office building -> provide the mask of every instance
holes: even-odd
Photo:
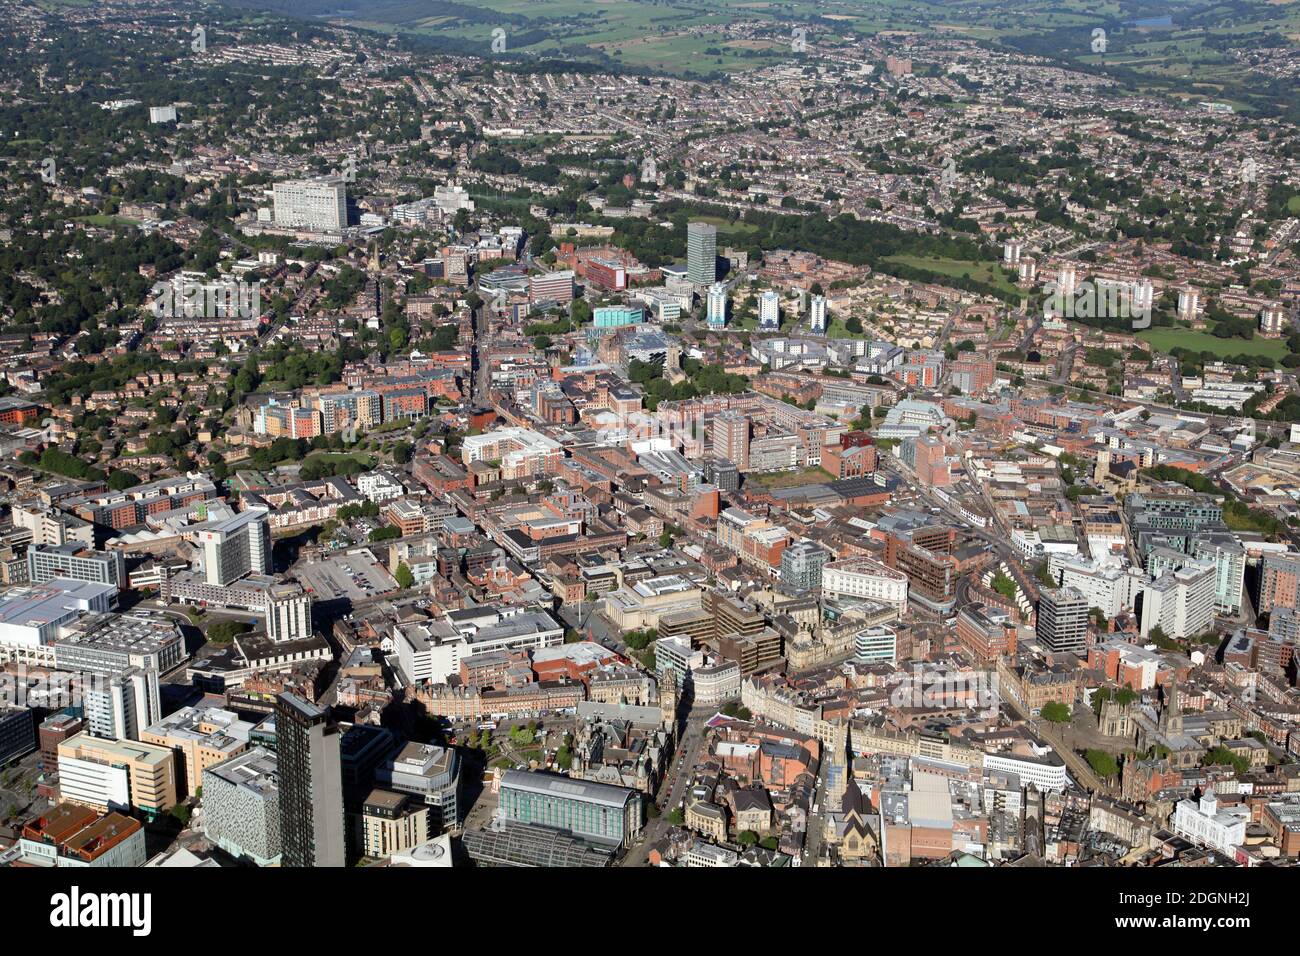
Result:
[[[376,788],[361,803],[360,811],[355,818],[357,842],[361,855],[369,858],[380,859],[407,852],[426,844],[430,838],[430,808],[409,795]]]
[[[89,547],[94,546],[94,528],[91,522],[72,514],[32,502],[14,504],[12,508],[12,522],[15,528],[22,528],[32,532],[32,545],[60,545],[73,542]]]
[[[75,541],[58,545],[30,545],[27,551],[28,579],[31,584],[42,584],[56,578],[63,578],[112,585],[121,590],[127,585],[125,561],[122,551],[101,552],[86,547]]]
[[[491,606],[452,613],[446,620],[409,622],[393,627],[392,637],[397,646],[397,660],[408,683],[446,683],[449,677],[459,672],[461,661],[484,653],[553,647],[563,644],[564,627],[546,611],[527,611],[506,615]]]
[[[1060,793],[1066,790],[1071,784],[1066,765],[1056,752],[1044,743],[1030,738],[1028,754],[1015,751],[985,753],[982,766],[986,772],[1016,775],[1023,785],[1031,785],[1040,791]]]
[[[1142,637],[1146,637],[1158,627],[1168,637],[1179,638],[1199,636],[1213,627],[1216,602],[1217,569],[1213,562],[1189,560],[1176,570],[1166,570],[1142,590],[1137,601]]]
[[[853,557],[827,563],[822,570],[822,594],[829,599],[854,601],[870,601],[892,607],[900,616],[906,608],[909,594],[909,576],[903,572],[866,557]]]
[[[86,617],[69,626],[53,645],[56,666],[61,670],[89,676],[83,678],[85,714],[91,733],[108,738],[139,739],[141,731],[161,717],[160,677],[182,663],[185,654],[183,637],[176,623],[166,618],[137,615],[100,614]]]
[[[425,839],[429,839],[448,828],[457,825],[460,816],[461,768],[460,759],[456,750],[435,745],[411,742],[376,771],[376,783],[389,790],[418,798],[429,808],[428,823],[430,830]]]
[[[558,270],[529,276],[529,299],[532,304],[546,303],[565,304],[573,301],[575,285],[575,274],[573,270]]]
[[[705,480],[713,485],[722,493],[736,492],[740,485],[740,473],[736,464],[732,461],[717,457],[710,457],[704,462],[705,472]]]
[[[543,772],[509,770],[502,774],[499,797],[499,813],[507,823],[536,824],[564,831],[589,841],[620,847],[628,846],[639,836],[642,823],[641,799],[638,792],[628,788],[590,782]]]
[[[894,663],[897,658],[897,633],[893,628],[877,625],[864,628],[854,636],[854,662],[866,665],[878,663]]]
[[[195,794],[200,786],[205,771],[243,752],[248,747],[249,735],[254,725],[241,719],[235,712],[216,706],[186,706],[153,723],[141,732],[140,739],[144,742],[167,747],[177,755],[177,792],[181,799]]]
[[[37,731],[35,721],[35,711],[27,708],[8,708],[0,701],[0,766],[34,751],[37,747]]]
[[[298,180],[275,183],[273,189],[273,217],[275,226],[319,232],[341,232],[347,225],[347,200],[345,183],[338,179]]]
[[[345,828],[339,728],[330,724],[326,711],[293,694],[282,693],[276,698],[276,751],[278,762],[280,793],[280,828],[283,865],[293,867],[340,867],[345,865]]]
[[[696,286],[710,286],[717,280],[717,230],[715,226],[702,222],[689,222],[687,226],[687,280]]]
[[[564,456],[560,443],[538,432],[518,427],[507,427],[493,430],[480,435],[466,436],[461,445],[462,461],[466,466],[478,462],[495,462],[500,466],[502,480],[515,480],[556,473]]]
[[[52,773],[57,767],[57,748],[60,743],[82,732],[87,726],[85,719],[77,714],[73,707],[50,715],[38,727],[38,736],[42,769]]]
[[[196,527],[197,542],[201,548],[201,555],[205,580],[210,585],[225,586],[249,574],[267,574],[271,568],[271,543],[267,508],[253,507],[240,512],[230,518],[204,523]]]
[[[274,642],[279,643],[310,638],[313,634],[311,611],[312,605],[311,599],[300,584],[292,582],[272,585],[267,593],[266,620],[267,636]]]
[[[1053,553],[1049,559],[1049,573],[1058,586],[1076,589],[1083,594],[1090,608],[1099,609],[1108,620],[1133,607],[1135,600],[1145,581],[1140,569],[1127,569],[1096,561],[1089,561],[1073,554]]]
[[[681,690],[683,696],[694,695],[697,703],[716,702],[705,699],[706,695],[719,701],[727,699],[728,683],[734,679],[735,686],[734,691],[739,692],[740,670],[738,662],[726,662],[735,670],[719,671],[714,669],[704,651],[694,647],[689,637],[661,637],[656,643],[656,653],[655,664],[657,677],[662,682],[666,680]],[[704,689],[697,685],[696,677],[703,674],[708,686]]]
[[[120,614],[103,613],[84,616],[79,620],[67,625],[52,644],[56,666],[63,670],[110,674],[123,672],[132,667],[151,669],[163,675],[181,664],[185,657],[184,638],[176,622],[163,616],[150,616],[148,612]]]
[[[273,866],[281,863],[279,771],[276,755],[261,747],[253,747],[221,763],[205,768],[202,773],[204,826],[207,837],[236,859],[247,859],[259,866]]]
[[[62,629],[70,625],[87,612],[107,612],[112,609],[118,592],[116,586],[66,579],[55,579],[44,584],[12,589],[0,596],[0,663],[9,662],[40,666],[53,666],[55,655],[53,643]]]
[[[97,674],[83,682],[84,709],[89,730],[94,736],[111,739],[139,740],[143,730],[161,716],[161,695],[157,672],[151,668],[130,667],[122,671],[109,674]]]
[[[1017,646],[1016,626],[1008,612],[998,607],[990,607],[978,602],[974,602],[963,607],[958,613],[955,624],[955,631],[959,643],[976,661],[987,662],[1002,656],[1015,653]]]
[[[711,450],[713,458],[732,463],[738,471],[743,472],[749,469],[749,455],[750,421],[748,416],[741,411],[729,410],[717,414],[710,423]]]
[[[62,800],[100,809],[137,810],[152,819],[177,804],[176,770],[175,756],[169,748],[131,740],[100,739],[84,733],[67,739],[57,747],[60,796]]]
[[[597,329],[615,329],[642,324],[645,320],[645,313],[641,307],[619,306],[602,306],[593,310],[593,327]]]
[[[830,552],[815,542],[804,539],[788,545],[781,554],[781,582],[784,587],[796,590],[815,590],[821,586],[823,568],[831,558]]]
[[[1200,845],[1234,858],[1238,847],[1246,841],[1246,827],[1250,817],[1249,808],[1242,806],[1220,809],[1217,795],[1212,792],[1204,793],[1197,802],[1190,798],[1178,801],[1172,821],[1174,833]]]
[[[144,829],[139,821],[118,812],[100,813],[89,807],[66,802],[57,804],[22,827],[18,843],[19,864],[36,867],[89,868],[127,868],[144,866],[146,860],[146,843]]]
[[[1079,652],[1086,648],[1089,610],[1087,598],[1075,588],[1042,589],[1037,611],[1036,632],[1037,639],[1044,647],[1053,652],[1068,651]]]

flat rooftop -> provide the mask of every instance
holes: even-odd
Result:
[[[398,589],[397,583],[368,550],[361,549],[308,563],[300,563],[293,568],[293,574],[314,600],[328,601],[346,598],[354,602],[372,598]]]

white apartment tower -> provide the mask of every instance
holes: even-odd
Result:
[[[709,287],[707,295],[707,324],[710,329],[722,329],[726,326],[728,297],[725,283],[716,282]]]
[[[825,295],[812,295],[810,302],[810,318],[809,322],[811,331],[817,334],[825,334],[827,325],[827,305]]]
[[[322,232],[339,232],[347,226],[347,208],[346,187],[342,180],[341,179],[295,180],[277,183],[273,186],[274,220],[276,226]]]
[[[762,293],[759,303],[759,326],[761,330],[770,331],[780,330],[780,317],[779,297],[778,293],[772,290],[768,290]]]

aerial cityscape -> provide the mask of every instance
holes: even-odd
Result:
[[[0,1],[0,868],[805,868],[1270,869],[1300,862],[1300,0],[1153,0],[941,3],[936,0],[227,0]],[[1249,918],[1218,904],[1215,927]]]

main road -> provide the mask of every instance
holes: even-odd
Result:
[[[658,789],[660,796],[656,801],[660,811],[659,815],[649,821],[643,830],[639,841],[622,860],[622,866],[642,866],[646,864],[649,850],[658,840],[668,825],[667,815],[673,809],[681,805],[693,777],[692,772],[706,737],[705,721],[713,712],[712,708],[692,709],[686,720],[686,728],[671,763],[669,773]],[[661,799],[667,787],[667,799]]]

